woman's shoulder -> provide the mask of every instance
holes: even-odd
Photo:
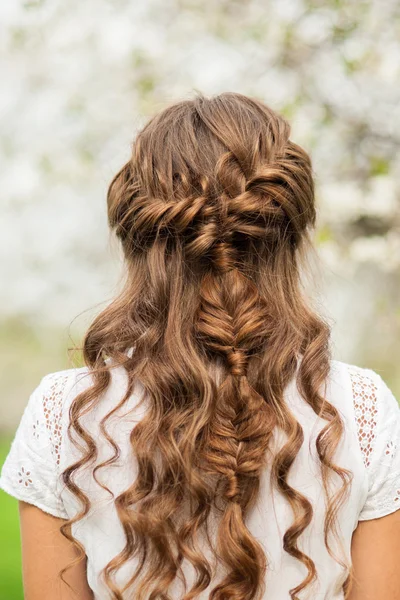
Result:
[[[356,364],[343,361],[337,359],[333,359],[330,361],[331,373],[331,377],[333,377],[351,380],[356,380],[372,382],[378,381],[381,377],[379,373],[371,368],[361,366]]]
[[[349,418],[348,423],[353,422],[364,464],[369,476],[370,484],[374,489],[378,485],[383,488],[390,484],[392,488],[389,495],[395,499],[389,506],[394,507],[400,500],[400,406],[394,392],[379,372],[373,369],[339,361],[332,361],[331,379],[336,393],[337,404],[340,408],[342,415],[346,413]],[[364,518],[377,512],[371,509]],[[385,509],[381,501],[380,508]],[[341,389],[346,393],[340,394]]]
[[[58,479],[57,475],[60,467],[61,457],[61,448],[64,430],[63,418],[65,403],[69,393],[79,381],[83,382],[89,372],[87,368],[73,368],[49,372],[38,378],[24,405],[23,411],[7,455],[2,467],[0,477],[0,488],[17,498],[36,505],[45,511],[66,519],[66,514],[59,497],[57,489]]]
[[[364,367],[351,363],[338,360],[331,360],[331,366],[328,380],[330,388],[333,391],[334,401],[341,402],[349,406],[349,403],[356,412],[356,417],[360,418],[360,413],[369,418],[380,409],[381,404],[387,402],[389,389],[384,378],[378,371],[368,367]],[[397,403],[389,402],[392,409],[397,407]],[[368,415],[365,414],[368,409]]]
[[[42,405],[38,409],[48,413],[49,417],[59,422],[60,429],[69,423],[69,409],[74,400],[78,395],[92,387],[96,382],[95,372],[87,366],[81,366],[48,372],[43,376],[39,384],[34,391],[34,398],[31,403]],[[97,418],[100,411],[118,403],[128,388],[128,373],[122,365],[112,364],[109,360],[105,360],[110,365],[108,384],[102,389],[101,399],[93,404],[93,419]],[[143,392],[140,382],[136,382],[132,394],[133,400]]]
[[[85,366],[81,367],[74,367],[48,372],[43,375],[39,383],[39,386],[43,394],[52,396],[54,399],[56,398],[60,399],[66,396],[67,393],[72,392],[76,387],[89,386],[93,384],[92,374],[89,368]]]
[[[388,386],[384,378],[378,371],[368,367],[362,367],[356,364],[332,359],[329,380],[330,398],[343,413],[350,413],[358,430],[358,436],[364,449],[367,453],[375,438],[379,435],[385,420],[390,417],[398,418],[399,406],[392,391]]]
[[[65,406],[69,398],[75,397],[83,387],[92,385],[92,378],[88,367],[76,367],[47,372],[39,378],[31,393],[27,404],[26,409],[37,415],[41,415],[43,419],[50,421],[55,425],[59,423],[62,415],[65,411]]]
[[[400,498],[400,405],[393,390],[387,383],[384,376],[377,370],[346,363],[336,364],[343,376],[347,375],[351,392],[354,418],[360,447],[368,479],[368,496],[359,517],[361,521],[380,517],[395,511],[399,508]]]

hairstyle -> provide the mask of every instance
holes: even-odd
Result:
[[[75,470],[91,465],[97,455],[97,444],[80,421],[109,386],[113,365],[126,369],[128,385],[123,399],[100,421],[101,432],[114,448],[114,456],[93,468],[93,474],[117,460],[120,448],[107,432],[106,421],[128,400],[138,379],[143,386],[147,407],[144,417],[131,429],[130,440],[138,471],[135,480],[113,500],[127,540],[124,548],[105,567],[103,577],[115,600],[122,600],[134,585],[134,599],[170,599],[168,591],[175,578],[184,579],[182,564],[188,561],[195,573],[193,584],[185,591],[184,600],[192,600],[210,586],[210,600],[250,600],[264,593],[268,565],[264,550],[246,526],[246,518],[258,495],[261,473],[269,464],[273,483],[284,496],[293,511],[293,522],[283,536],[283,549],[306,566],[307,576],[289,593],[292,599],[318,578],[314,561],[299,548],[298,540],[313,518],[313,506],[287,479],[303,441],[303,429],[284,401],[284,390],[293,377],[304,401],[326,422],[316,441],[326,499],[325,544],[333,556],[329,535],[336,532],[336,515],[348,489],[350,472],[335,465],[334,456],[344,428],[337,409],[320,394],[330,368],[330,326],[309,307],[302,290],[301,267],[316,219],[313,176],[310,156],[291,139],[288,121],[257,99],[229,92],[209,98],[202,95],[167,106],[144,126],[134,140],[132,157],[113,178],[107,196],[109,226],[122,244],[126,274],[121,292],[93,321],[83,339],[83,358],[92,376],[92,386],[76,396],[70,406],[68,436],[74,431],[85,445],[82,458],[62,472],[64,484],[83,503],[81,512],[61,527],[63,534],[76,544],[83,557],[84,549],[71,533],[71,525],[87,515],[91,501],[73,480]],[[115,572],[134,556],[138,565],[123,590],[114,581]],[[275,429],[285,433],[285,443],[273,453],[271,445]],[[199,540],[205,539],[215,560],[208,560]],[[209,525],[213,514],[218,520],[213,540]],[[341,482],[337,490],[330,491],[331,474]],[[214,584],[216,564],[223,570],[223,576]]]

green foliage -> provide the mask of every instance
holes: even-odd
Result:
[[[0,529],[0,600],[23,600],[23,595],[21,571],[21,560],[19,528],[18,507],[18,501],[0,489],[0,510],[2,525]],[[3,435],[0,439],[0,464],[3,464],[11,443],[11,438]]]

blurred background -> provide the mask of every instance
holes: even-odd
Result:
[[[73,366],[67,349],[78,342],[95,314],[112,299],[121,277],[121,259],[118,246],[109,236],[106,220],[106,190],[111,178],[128,157],[135,132],[156,112],[175,100],[192,97],[197,90],[209,95],[231,90],[258,97],[287,117],[292,126],[292,139],[310,151],[315,171],[319,220],[315,239],[319,257],[319,280],[315,295],[317,305],[332,324],[333,357],[378,370],[400,400],[400,153],[400,3],[396,0],[217,0],[117,0],[17,1],[0,3],[1,92],[0,97],[1,140],[0,303],[1,401],[0,408],[0,465],[4,458],[30,392],[45,373]],[[0,577],[0,600],[22,600],[17,512],[16,501],[0,491],[1,536]]]

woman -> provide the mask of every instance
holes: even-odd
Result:
[[[225,93],[209,99],[201,95],[170,106],[152,119],[136,137],[132,158],[113,179],[108,192],[109,223],[121,242],[126,262],[126,282],[120,294],[92,323],[82,343],[85,366],[46,374],[32,393],[1,473],[0,487],[20,500],[24,587],[27,600],[86,599],[174,599],[251,600],[317,599],[392,600],[400,599],[400,511],[400,411],[394,396],[377,372],[331,359],[328,326],[311,308],[302,293],[300,276],[316,217],[312,170],[309,155],[289,138],[290,128],[285,120],[260,101],[235,93]]]

